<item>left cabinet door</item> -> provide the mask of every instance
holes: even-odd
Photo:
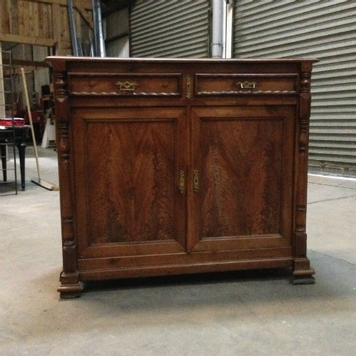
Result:
[[[116,108],[73,108],[71,118],[73,173],[74,181],[76,230],[80,268],[88,269],[90,264],[86,265],[85,260],[109,257],[114,268],[116,258],[152,254],[182,253],[185,249],[185,202],[186,140],[186,109],[181,107],[173,108],[151,108],[144,107]]]

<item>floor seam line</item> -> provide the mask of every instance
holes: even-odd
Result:
[[[333,259],[336,260],[347,263],[348,264],[352,266],[356,267],[356,264],[343,259],[339,258],[323,253],[310,249],[308,249],[308,251],[313,252],[313,253],[328,257]]]
[[[322,200],[310,202],[308,202],[308,205],[310,205],[318,203],[322,203],[332,201],[341,200],[345,199],[352,198],[356,197],[356,194],[355,194],[353,195],[352,195],[344,197],[333,198]]]

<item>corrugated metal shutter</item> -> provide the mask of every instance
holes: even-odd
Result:
[[[316,64],[313,73],[312,91],[313,95],[310,137],[310,165],[318,170],[325,170],[316,167],[326,167],[335,172],[340,172],[341,167],[346,175],[348,169],[352,170],[351,174],[356,174],[356,1],[253,1],[235,0],[234,57],[315,57],[320,59],[320,63]]]
[[[187,0],[153,1],[136,0],[131,9],[130,22],[130,35],[131,57],[192,57],[201,58],[208,57],[209,53],[209,0]]]

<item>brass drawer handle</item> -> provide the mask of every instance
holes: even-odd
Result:
[[[237,82],[236,85],[240,86],[240,89],[255,89],[257,84],[258,83],[254,82],[245,81],[243,82]]]
[[[134,82],[130,82],[128,81],[122,82],[118,81],[116,84],[119,90],[124,91],[135,91],[138,86],[138,84]]]
[[[195,193],[198,193],[199,191],[199,173],[197,169],[196,168],[193,172],[193,189]]]
[[[181,194],[184,194],[185,190],[185,174],[184,170],[182,170],[180,171],[179,182],[179,189]]]

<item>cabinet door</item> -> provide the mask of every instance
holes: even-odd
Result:
[[[185,199],[182,175],[186,169],[186,141],[180,135],[186,128],[186,108],[81,108],[72,110],[72,139],[74,170],[74,182],[76,201],[76,234],[78,238],[78,250],[81,258],[143,255],[146,254],[182,252],[185,248]]]
[[[192,177],[193,183],[191,204],[189,208],[190,221],[188,250],[195,251],[283,248],[291,247],[292,230],[293,170],[295,134],[295,106],[258,106],[240,107],[196,107],[192,109],[192,150],[193,158]]]

